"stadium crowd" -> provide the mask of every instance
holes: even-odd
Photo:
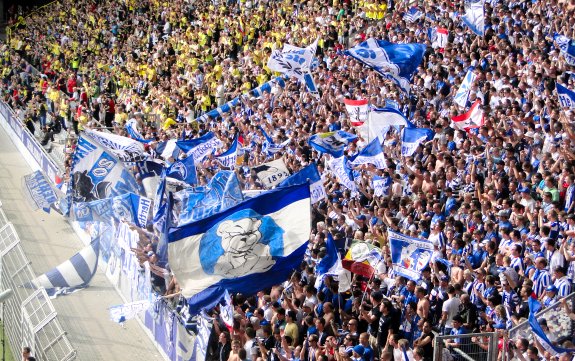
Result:
[[[554,355],[533,338],[504,342],[504,332],[528,318],[527,300],[535,295],[546,308],[573,292],[575,278],[575,138],[572,112],[560,107],[555,90],[556,80],[574,89],[573,69],[565,61],[552,37],[556,33],[575,39],[575,1],[556,0],[485,2],[486,36],[476,36],[462,23],[463,3],[434,0],[424,2],[248,0],[230,1],[126,1],[62,0],[31,14],[13,28],[9,42],[2,45],[2,98],[18,111],[30,131],[41,129],[46,144],[56,132],[67,131],[72,139],[85,129],[99,127],[127,137],[124,126],[129,119],[136,119],[143,137],[155,140],[145,147],[153,158],[157,142],[175,138],[193,138],[212,130],[223,143],[220,153],[229,147],[236,134],[241,134],[247,149],[235,170],[246,191],[264,188],[248,168],[269,161],[262,150],[264,129],[278,144],[292,140],[279,154],[293,174],[311,162],[317,162],[329,198],[314,205],[310,249],[300,270],[292,274],[289,288],[278,286],[249,297],[234,294],[235,320],[231,333],[216,320],[209,356],[213,360],[433,360],[433,337],[491,331],[499,332],[499,359],[505,354],[518,360],[573,360],[573,353]],[[322,156],[307,144],[311,134],[339,130],[356,133],[345,111],[344,99],[366,99],[377,107],[393,100],[416,126],[434,129],[435,139],[420,146],[412,157],[402,157],[400,133],[391,128],[383,144],[387,162],[385,170],[366,165],[355,168],[358,193],[347,190],[324,164]],[[226,115],[203,122],[195,121],[200,115],[272,79],[274,75],[266,66],[271,51],[288,43],[304,47],[318,38],[318,65],[312,72],[321,97],[317,100],[293,79],[258,98],[246,97]],[[370,37],[401,43],[425,43],[428,47],[408,96],[388,80],[341,52]],[[337,280],[329,277],[316,289],[314,267],[325,254],[328,232],[337,241],[342,255],[354,240],[380,246],[386,261],[377,265],[373,278],[354,275],[351,289],[340,293]],[[417,282],[396,275],[391,265],[386,229],[433,242],[433,260]],[[476,74],[467,105],[479,98],[487,115],[483,127],[467,132],[450,128],[450,117],[464,112],[452,100],[469,68]],[[445,48],[433,47],[428,30],[440,27],[450,31]],[[210,156],[199,168],[201,185],[220,167]],[[374,196],[372,177],[381,176],[387,181],[383,196]],[[415,4],[424,15],[413,23],[403,19],[404,13]],[[362,139],[345,149],[348,156],[356,154],[367,141]],[[152,247],[137,251],[141,261],[155,257]],[[463,337],[446,341],[448,350],[463,346]],[[566,348],[574,348],[572,338],[553,341]],[[166,293],[177,294],[177,284],[171,282]],[[488,347],[480,337],[471,341],[484,349]]]

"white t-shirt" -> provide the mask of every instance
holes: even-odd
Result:
[[[461,303],[459,298],[455,297],[454,297],[450,299],[449,299],[443,303],[442,310],[442,312],[447,312],[448,316],[445,324],[447,328],[452,328],[452,321],[454,316],[458,313],[459,307]]]

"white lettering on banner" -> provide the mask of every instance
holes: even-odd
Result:
[[[383,196],[384,194],[384,179],[380,179],[378,180],[373,180],[374,194],[376,196]]]
[[[322,200],[323,199],[327,198],[327,195],[322,180],[310,184],[310,193],[311,203],[314,204]]]
[[[394,265],[393,264],[393,269],[395,272],[399,272],[404,274],[407,276],[411,277],[411,279],[417,279],[420,277],[420,273],[419,273],[415,271]]]
[[[137,216],[139,224],[142,227],[146,227],[148,219],[149,212],[151,205],[151,199],[149,199],[141,196],[138,205],[138,212]]]

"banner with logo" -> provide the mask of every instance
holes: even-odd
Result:
[[[421,276],[421,271],[429,265],[434,249],[433,244],[427,240],[409,237],[400,233],[388,230],[388,235],[393,265],[393,269],[400,275],[412,280],[419,280]]]

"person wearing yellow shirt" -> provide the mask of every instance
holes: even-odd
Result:
[[[170,129],[172,125],[177,125],[177,123],[173,118],[171,113],[165,120],[162,125],[162,129],[165,131],[169,130]]]
[[[128,119],[128,115],[125,111],[124,106],[120,105],[118,106],[118,110],[116,111],[114,121],[118,126],[123,127],[125,123]]]
[[[286,325],[284,331],[284,336],[289,336],[291,339],[291,346],[295,347],[299,341],[299,332],[298,328],[296,324],[297,317],[296,312],[292,310],[288,310],[285,315]]]

